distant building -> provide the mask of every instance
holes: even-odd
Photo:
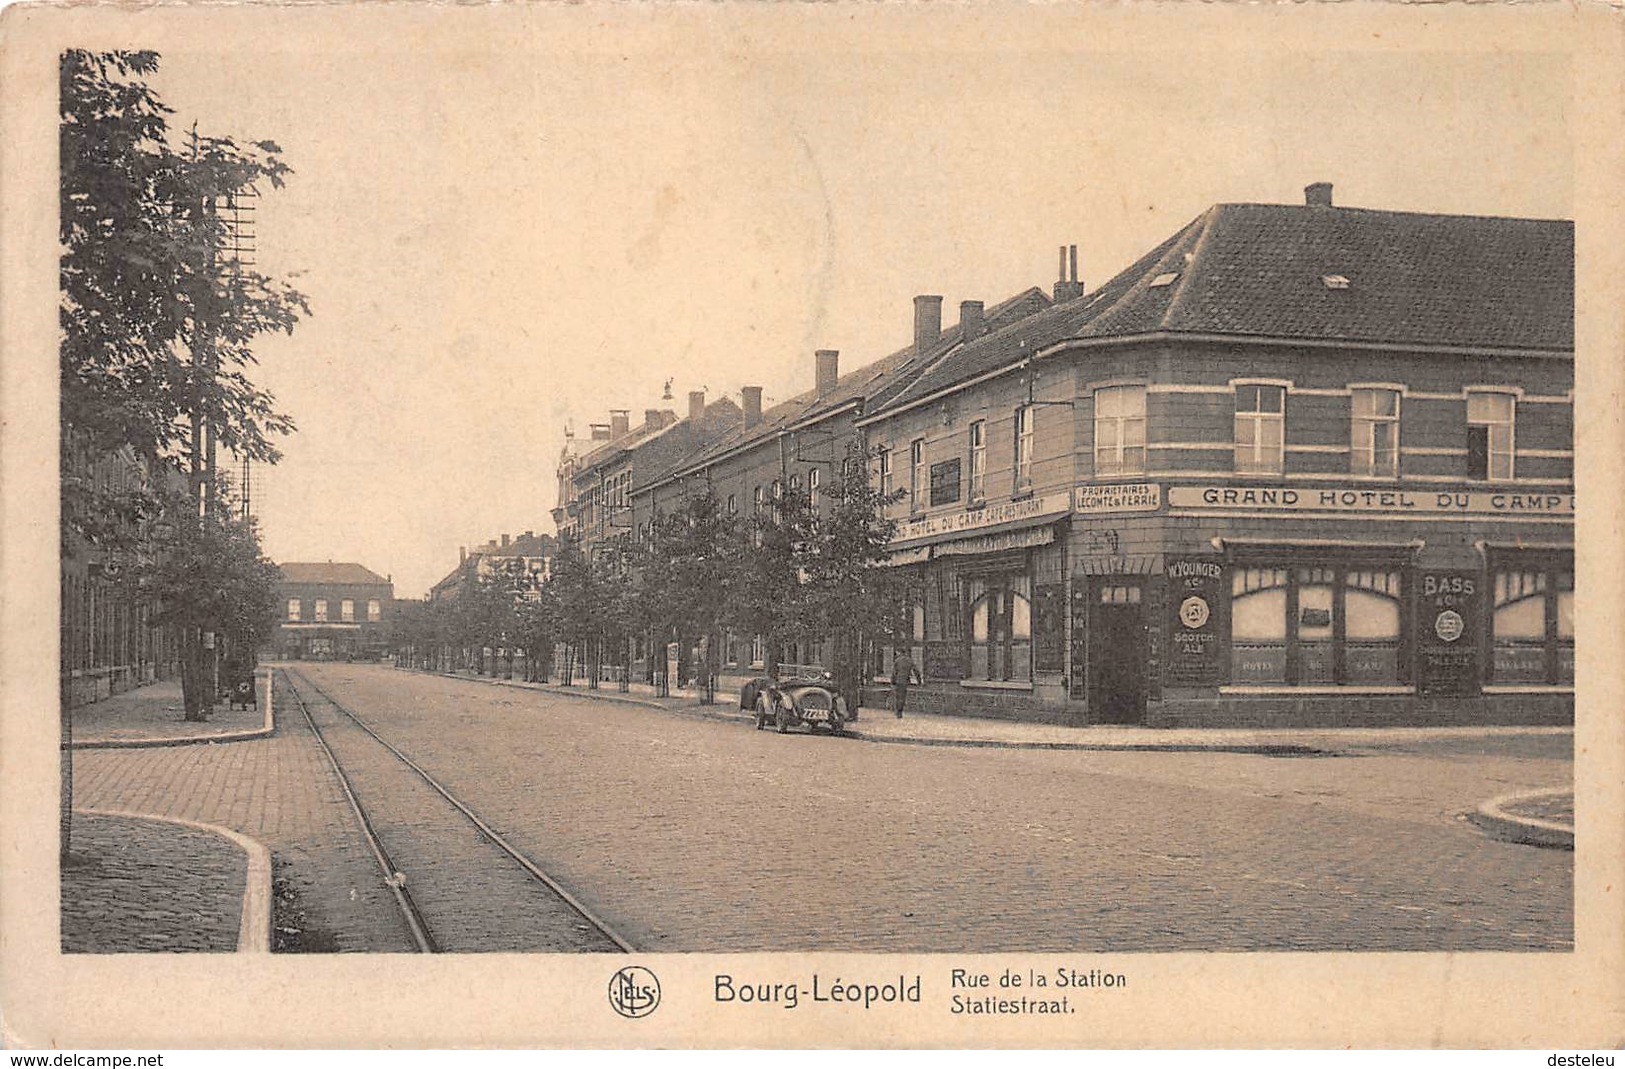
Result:
[[[394,613],[393,582],[354,562],[296,563],[280,564],[279,607],[280,622],[269,655],[285,660],[373,660],[385,655],[389,647],[387,627]]]
[[[519,537],[506,535],[474,547],[459,547],[459,564],[432,587],[427,601],[451,601],[459,597],[474,584],[498,580],[520,597],[534,597],[549,576],[557,544],[553,536],[526,531]]]

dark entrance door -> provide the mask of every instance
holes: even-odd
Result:
[[[1091,607],[1088,643],[1088,699],[1091,722],[1138,725],[1144,719],[1146,688],[1147,635],[1141,586],[1137,583],[1101,581]]]

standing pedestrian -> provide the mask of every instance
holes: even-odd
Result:
[[[923,679],[905,649],[899,649],[896,653],[892,670],[893,700],[894,711],[897,718],[903,718],[910,682],[919,682],[923,683]]]

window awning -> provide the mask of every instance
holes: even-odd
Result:
[[[936,556],[977,555],[1048,545],[1054,542],[1055,528],[1051,525],[979,535],[934,546]]]
[[[930,546],[918,546],[892,551],[887,560],[883,562],[883,566],[902,566],[922,563],[930,559]]]

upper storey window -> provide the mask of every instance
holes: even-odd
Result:
[[[287,619],[293,622],[297,622],[301,620],[301,601],[297,598],[290,598],[287,604]]]
[[[1285,387],[1280,385],[1245,384],[1236,386],[1235,403],[1235,469],[1242,473],[1279,474],[1283,472]]]
[[[1015,410],[1014,474],[1014,487],[1016,492],[1020,493],[1031,489],[1034,448],[1034,425],[1035,407],[1028,405],[1022,405]]]
[[[1514,474],[1514,442],[1515,396],[1508,392],[1474,391],[1467,394],[1467,450],[1468,478],[1482,480],[1511,480]]]
[[[324,599],[317,599],[315,602],[315,622],[328,622],[328,602]]]
[[[1351,473],[1358,475],[1397,477],[1399,469],[1399,428],[1400,394],[1398,390],[1386,388],[1355,388],[1351,390],[1352,414],[1351,439]]]
[[[1146,392],[1144,386],[1116,386],[1097,389],[1094,395],[1094,464],[1096,475],[1138,474],[1145,472],[1146,448]]]
[[[924,439],[916,439],[911,442],[910,453],[910,470],[911,476],[909,500],[911,513],[916,514],[923,512],[925,507],[927,484],[924,443]]]
[[[969,474],[968,501],[973,505],[985,500],[987,459],[986,436],[986,421],[978,420],[969,424]]]

